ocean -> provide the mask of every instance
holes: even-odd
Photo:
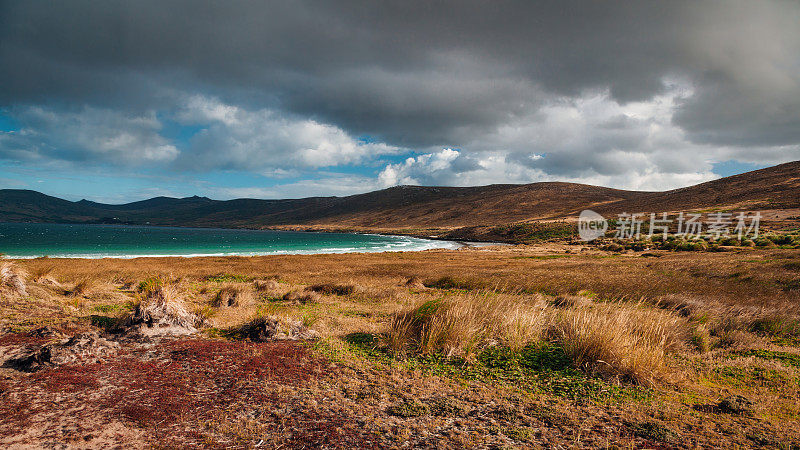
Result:
[[[206,256],[339,253],[359,252],[414,251],[438,248],[455,248],[459,245],[452,242],[431,240],[402,236],[390,236],[367,234],[301,232],[283,231],[112,225],[13,223],[0,223],[0,253],[9,258],[31,258],[45,256],[67,258],[128,258],[148,256]]]

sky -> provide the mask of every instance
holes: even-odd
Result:
[[[215,1],[0,1],[0,188],[31,189],[68,199],[121,203],[162,195],[180,197],[199,195],[214,198],[291,198],[353,194],[405,184],[462,186],[549,181],[566,181],[637,190],[667,190],[800,159],[800,1],[501,1]]]

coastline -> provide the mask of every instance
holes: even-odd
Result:
[[[170,239],[178,239],[178,245],[171,244],[159,245],[159,239],[152,240],[142,239],[141,245],[131,241],[115,246],[117,238],[109,238],[108,232],[96,235],[91,231],[80,231],[89,235],[90,245],[64,248],[58,244],[27,248],[0,245],[0,258],[7,260],[24,260],[40,258],[63,259],[124,259],[173,257],[182,258],[217,257],[248,257],[282,255],[304,255],[362,253],[413,252],[432,250],[453,250],[490,244],[430,238],[405,234],[380,233],[346,230],[303,230],[154,226],[150,225],[23,223],[5,223],[19,225],[65,226],[69,227],[80,226],[108,228],[123,227],[123,235],[132,228],[148,228],[167,232],[167,238],[172,235],[167,230],[171,229],[184,231],[188,230],[219,231],[220,235],[213,235],[211,240],[200,235],[181,236],[180,232]],[[225,232],[253,232],[319,234],[338,234],[346,237],[320,240],[286,237],[275,240],[269,237],[237,242],[236,234],[226,236]],[[345,238],[351,236],[380,236],[379,240],[364,240],[357,238]],[[48,229],[45,233],[53,233],[57,242],[61,232]],[[27,238],[24,234],[16,237],[17,242],[25,242]],[[145,230],[139,236],[148,236]],[[35,229],[26,232],[42,232]],[[12,230],[10,237],[16,235]],[[164,241],[162,233],[160,241]]]

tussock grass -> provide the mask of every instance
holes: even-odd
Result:
[[[519,297],[487,291],[481,291],[430,300],[394,315],[390,324],[387,342],[392,352],[397,355],[404,355],[411,351],[426,354],[443,353],[449,356],[456,355],[470,358],[483,348],[499,343],[518,349],[531,342],[539,340],[547,326],[543,300],[540,296],[530,296],[521,301]]]
[[[428,281],[424,283],[425,287],[441,289],[449,289],[472,290],[484,289],[488,287],[488,285],[485,281],[472,279],[457,279],[451,276],[444,276],[437,279]]]
[[[253,286],[258,293],[262,293],[269,294],[274,292],[280,290],[280,283],[274,280],[256,280],[253,282]]]
[[[149,278],[140,284],[139,301],[134,304],[133,311],[130,316],[122,318],[118,323],[119,329],[138,333],[145,336],[169,334],[176,335],[196,333],[198,327],[206,324],[206,318],[189,311],[176,284],[167,282],[158,278]]]
[[[421,278],[417,276],[412,276],[405,282],[405,286],[411,289],[420,290],[422,290],[426,288]]]
[[[221,288],[212,299],[211,306],[217,308],[227,308],[240,306],[252,303],[253,301],[253,292],[249,289],[240,286],[232,285],[228,285]]]
[[[290,317],[277,315],[271,315],[265,316],[259,315],[254,318],[249,320],[237,327],[231,328],[225,332],[229,337],[240,339],[246,339],[255,342],[263,342],[277,340],[310,340],[318,338],[319,334],[302,321]]]
[[[795,339],[800,339],[800,319],[783,314],[771,314],[764,317],[757,318],[750,324],[750,329],[754,332],[771,337]]]
[[[74,283],[73,287],[69,290],[68,295],[75,297],[80,297],[88,295],[95,286],[95,281],[91,278],[87,277],[81,279]]]
[[[163,288],[169,284],[169,280],[165,277],[161,276],[153,276],[145,279],[138,284],[136,291],[144,298],[160,295],[165,295]]]
[[[58,284],[52,274],[55,269],[55,265],[50,265],[46,266],[38,267],[31,273],[30,280],[36,283],[43,283]]]
[[[594,303],[585,297],[579,302],[562,302],[556,308],[542,295],[524,296],[503,294],[493,291],[481,291],[449,296],[427,301],[397,313],[393,316],[386,339],[389,348],[393,354],[400,356],[416,353],[425,355],[440,354],[471,359],[481,351],[498,345],[516,352],[530,344],[549,342],[562,348],[574,366],[589,373],[639,384],[651,384],[656,380],[664,378],[667,371],[665,364],[666,355],[681,348],[686,341],[686,320],[676,314],[641,303],[616,302]]]
[[[641,304],[615,303],[594,304],[591,308],[568,309],[558,313],[555,320],[554,337],[576,367],[595,373],[641,384],[650,384],[666,374],[665,359],[666,353],[678,351],[685,339],[683,321],[676,315]]]

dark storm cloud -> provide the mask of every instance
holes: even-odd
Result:
[[[96,2],[0,2],[0,105],[81,105],[127,111],[140,116],[154,110],[176,110],[187,95],[201,94],[250,110],[268,109],[331,124],[354,136],[367,135],[388,145],[424,149],[447,145],[469,151],[509,151],[521,154],[508,159],[520,161],[534,153],[548,156],[527,161],[552,173],[574,173],[587,167],[612,175],[627,169],[613,156],[647,141],[625,116],[605,124],[601,134],[561,151],[502,139],[469,146],[510,123],[530,124],[543,119],[537,115],[544,105],[585,95],[586,91],[605,90],[616,103],[648,101],[668,90],[665,80],[680,79],[692,86],[692,93],[677,105],[673,121],[692,143],[737,146],[797,145],[800,141],[800,48],[800,6],[794,2],[635,2],[521,1],[380,2],[364,1],[212,2],[183,1]]]

